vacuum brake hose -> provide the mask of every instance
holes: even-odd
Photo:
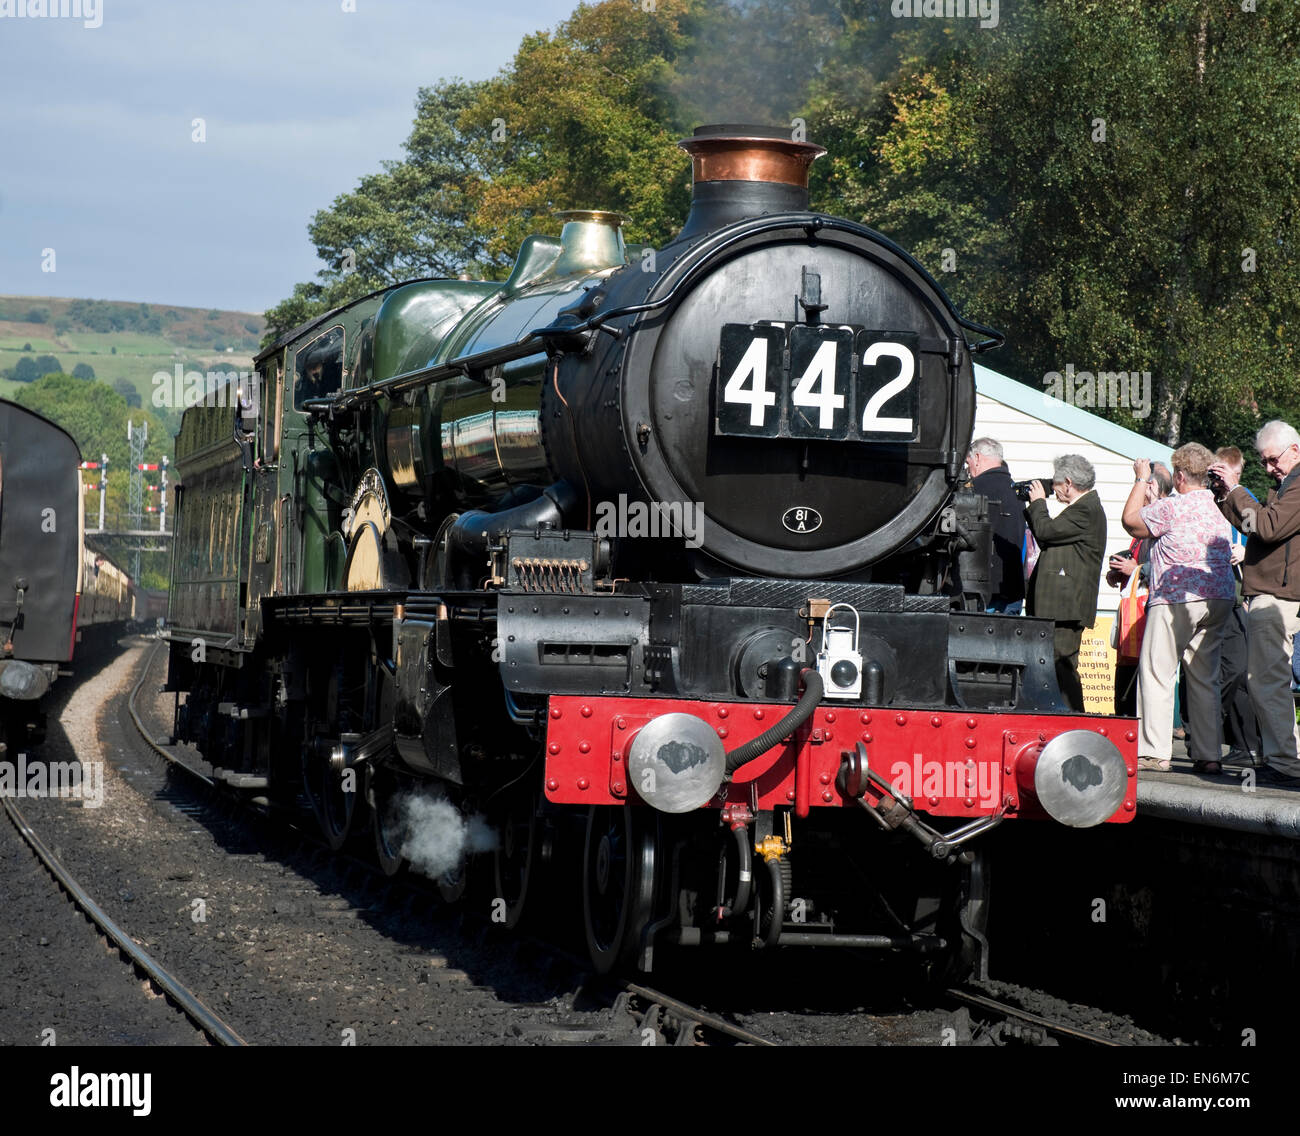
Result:
[[[824,688],[821,676],[813,668],[805,668],[800,672],[805,685],[804,694],[788,714],[764,733],[726,754],[726,771],[729,776],[749,762],[763,755],[784,738],[794,733],[812,714],[823,698]]]

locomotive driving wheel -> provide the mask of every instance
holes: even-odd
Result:
[[[515,928],[523,918],[527,899],[539,866],[540,823],[538,817],[535,797],[521,796],[516,798],[501,817],[499,837],[494,857],[495,879],[495,897],[505,900],[505,927]]]
[[[303,784],[321,832],[331,850],[339,850],[364,815],[365,809],[357,785],[360,774],[358,770],[346,767],[344,750],[341,744],[334,745],[327,758],[322,756],[316,743],[310,739],[302,749],[302,774]]]
[[[398,811],[398,796],[400,784],[397,778],[381,766],[371,770],[369,781],[368,800],[377,861],[385,876],[392,877],[400,874],[409,866],[401,852],[404,835]]]
[[[583,864],[583,905],[584,927],[590,956],[597,972],[605,975],[632,958],[640,945],[641,932],[651,915],[657,866],[657,842],[653,818],[645,818],[639,809],[621,806],[599,806],[591,808],[587,820]]]
[[[464,898],[468,890],[469,882],[469,866],[465,863],[460,863],[442,874],[436,881],[436,887],[443,902],[449,905],[459,904]]]
[[[314,676],[308,675],[309,702],[314,708],[308,719],[300,753],[302,784],[323,837],[332,851],[340,849],[354,830],[364,823],[366,813],[364,771],[348,764],[348,748],[343,738],[318,733],[318,722],[338,723],[345,700],[346,680],[340,667],[333,667],[323,682],[317,677],[322,695],[320,702],[310,701]]]

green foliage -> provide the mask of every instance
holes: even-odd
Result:
[[[75,365],[71,373],[75,377],[84,380],[95,380],[95,373],[93,367],[86,363],[82,362]]]
[[[1189,406],[1185,418],[1184,442],[1213,438],[1212,447],[1235,446],[1240,449],[1245,460],[1242,482],[1262,501],[1269,490],[1275,488],[1277,483],[1264,468],[1254,444],[1255,436],[1265,422],[1278,419],[1295,422],[1295,406],[1288,408],[1268,402],[1244,402],[1224,408],[1202,404]]]
[[[170,439],[158,418],[148,411],[129,409],[121,393],[104,383],[89,383],[70,375],[58,373],[44,376],[19,392],[15,398],[18,403],[56,423],[73,436],[87,460],[98,460],[98,454],[109,453],[110,468],[125,469],[129,460],[127,433],[128,419],[147,422],[149,440],[146,460],[157,461],[157,456],[170,450]]]
[[[1110,417],[1171,444],[1178,443],[1189,405],[1213,415],[1261,397],[1294,406],[1300,393],[1293,342],[1287,332],[1300,312],[1300,279],[1295,271],[1297,175],[1289,156],[1300,146],[1300,14],[1292,5],[1242,14],[1238,6],[1174,0],[1156,10],[1136,0],[1048,0],[1023,7],[993,35],[955,37],[947,49],[915,57],[877,88],[865,109],[832,92],[820,97],[810,123],[836,156],[818,175],[819,204],[840,206],[896,239],[930,267],[967,315],[1008,329],[1010,340],[993,365],[1040,389],[1048,371],[1121,369],[1153,372],[1154,412],[1144,420],[1112,408]],[[957,272],[941,274],[945,248],[955,253]],[[1253,271],[1243,269],[1253,248]]]
[[[27,322],[39,324],[44,324],[48,322],[50,317],[50,313],[48,308],[32,308],[26,314],[25,318]]]
[[[628,214],[627,239],[660,244],[679,228],[688,203],[689,169],[675,144],[686,128],[670,90],[679,79],[673,68],[691,46],[685,30],[705,12],[703,0],[658,0],[653,13],[621,1],[581,7],[556,32],[526,36],[512,64],[491,82],[448,80],[418,91],[416,120],[401,161],[389,162],[315,216],[308,231],[325,266],[316,281],[297,284],[292,295],[267,313],[266,345],[304,321],[376,289],[419,276],[503,278],[523,238],[534,231],[559,233],[556,211],[571,208],[607,208]]]
[[[983,30],[976,19],[892,19],[888,4],[817,0],[658,0],[654,6],[611,0],[580,7],[553,31],[526,36],[508,67],[488,82],[445,81],[419,91],[415,123],[401,160],[387,163],[314,217],[308,231],[326,267],[268,314],[267,343],[301,322],[380,287],[421,275],[502,277],[528,232],[558,232],[557,209],[610,208],[626,214],[629,241],[662,244],[678,230],[687,208],[689,169],[674,143],[698,122],[806,122],[808,135],[829,151],[813,168],[813,206],[860,220],[890,236],[929,268],[965,315],[1007,330],[1009,343],[989,362],[1040,391],[1049,371],[1151,371],[1154,409],[1140,419],[1121,406],[1097,411],[1172,445],[1193,431],[1209,445],[1251,434],[1266,403],[1293,421],[1300,405],[1300,375],[1292,331],[1300,314],[1300,170],[1291,158],[1300,150],[1300,5],[1267,4],[1253,12],[1200,0],[1051,0],[1005,7],[998,27]]]
[[[143,404],[142,397],[134,385],[128,380],[124,378],[118,378],[113,381],[112,386],[115,391],[123,397],[128,408],[140,408]]]
[[[71,301],[66,312],[66,318],[71,327],[81,330],[103,333],[128,330],[147,330],[141,325],[148,320],[142,320],[138,313],[127,307],[105,301],[79,299]]]
[[[106,302],[88,300],[76,302],[68,308],[68,315],[80,329],[102,332],[126,330],[127,317],[125,312],[119,308]]]
[[[8,377],[17,382],[30,383],[35,381],[47,374],[61,372],[61,367],[57,359],[50,355],[41,355],[34,358],[27,356],[22,356],[8,372]]]
[[[689,170],[676,144],[688,128],[670,88],[679,79],[674,67],[689,60],[689,30],[702,19],[706,6],[693,0],[660,0],[652,15],[631,4],[611,3],[580,7],[554,32],[526,36],[510,67],[484,87],[461,121],[482,130],[497,129],[496,174],[478,192],[472,223],[488,237],[489,254],[506,264],[530,231],[559,233],[554,211],[572,208],[604,208],[627,214],[626,236],[630,241],[655,245],[667,242],[679,228],[689,202]]]

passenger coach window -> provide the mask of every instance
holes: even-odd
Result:
[[[342,327],[334,327],[319,336],[296,354],[296,372],[294,392],[294,407],[300,411],[307,400],[324,397],[339,391],[342,385],[342,366],[344,346],[344,333]]]

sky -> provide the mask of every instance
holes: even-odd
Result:
[[[388,159],[398,159],[413,121],[416,90],[446,78],[484,79],[507,66],[524,34],[554,27],[571,13],[578,0],[128,0],[61,0],[78,17],[13,15],[60,5],[60,0],[0,0],[0,294],[124,300],[260,312],[280,301],[321,267],[305,231],[312,216]]]

